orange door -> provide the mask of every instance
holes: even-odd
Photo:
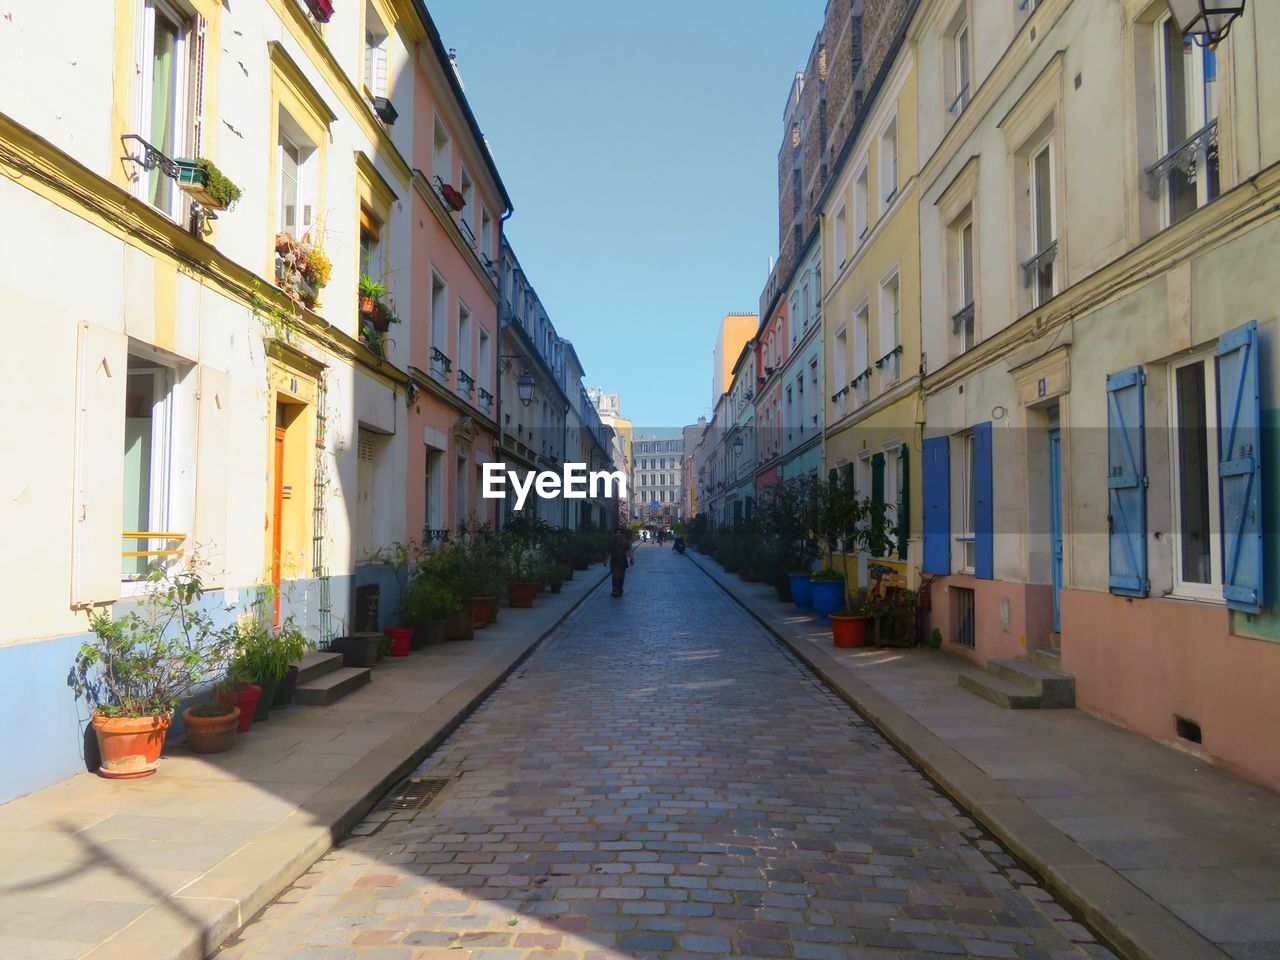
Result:
[[[283,495],[284,451],[285,429],[277,427],[275,431],[274,454],[273,460],[271,581],[274,587],[273,596],[273,618],[275,626],[280,626],[280,603]]]

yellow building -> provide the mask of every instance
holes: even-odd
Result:
[[[919,502],[920,402],[919,226],[917,184],[916,76],[913,56],[901,34],[869,90],[865,106],[819,201],[822,221],[823,326],[825,377],[825,464],[829,477],[859,495],[890,504],[889,516],[900,528],[899,547],[883,560],[900,570],[913,585],[917,578],[920,520]],[[857,561],[859,581],[866,582],[866,557]]]
[[[745,343],[756,335],[759,317],[755,314],[741,313],[732,313],[726,315],[721,322],[713,352],[713,391],[711,402],[713,408],[721,395],[729,389],[733,379],[733,371]]]

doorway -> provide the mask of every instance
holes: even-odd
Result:
[[[1063,585],[1063,524],[1061,470],[1061,431],[1055,415],[1048,433],[1048,454],[1050,513],[1053,632],[1056,638],[1061,632],[1061,593]]]

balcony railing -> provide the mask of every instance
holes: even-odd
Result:
[[[1169,153],[1145,170],[1148,179],[1147,192],[1151,199],[1158,199],[1163,186],[1174,170],[1181,172],[1189,183],[1195,184],[1199,169],[1210,167],[1210,160],[1217,156],[1219,124],[1216,118],[1177,145]]]
[[[436,347],[432,346],[430,354],[430,374],[443,383],[447,378],[452,368],[452,362],[449,357]]]
[[[900,359],[903,349],[902,345],[898,344],[888,353],[877,360],[875,366],[880,372],[882,390],[897,383],[901,377],[900,366]]]
[[[1052,273],[1058,250],[1058,242],[1055,238],[1049,245],[1021,264],[1021,268],[1023,272],[1024,286],[1029,288],[1039,278],[1046,278],[1052,286]]]
[[[855,407],[859,407],[869,402],[870,396],[871,368],[867,368],[851,381],[851,385]]]
[[[481,410],[488,412],[492,409],[494,399],[494,395],[486,389],[481,387],[478,392],[478,405]]]
[[[458,386],[459,393],[468,398],[473,395],[475,384],[475,379],[465,371],[460,369],[457,374]]]
[[[947,107],[948,114],[958,115],[967,107],[969,92],[969,84],[965,83]]]
[[[460,217],[458,221],[459,228],[465,238],[474,251],[478,252],[478,242],[471,227],[467,221]]]
[[[186,533],[158,531],[124,531],[121,538],[127,542],[124,546],[132,545],[135,549],[122,549],[123,575],[126,580],[142,580],[148,575],[148,568],[153,561],[171,557],[181,556],[184,552],[182,545],[187,537]],[[154,541],[164,545],[156,548],[149,546]]]

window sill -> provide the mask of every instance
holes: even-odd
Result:
[[[1222,595],[1220,587],[1207,587],[1200,585],[1183,584],[1178,586],[1161,597],[1165,599],[1187,602],[1205,603],[1217,606],[1225,606],[1225,601]]]

